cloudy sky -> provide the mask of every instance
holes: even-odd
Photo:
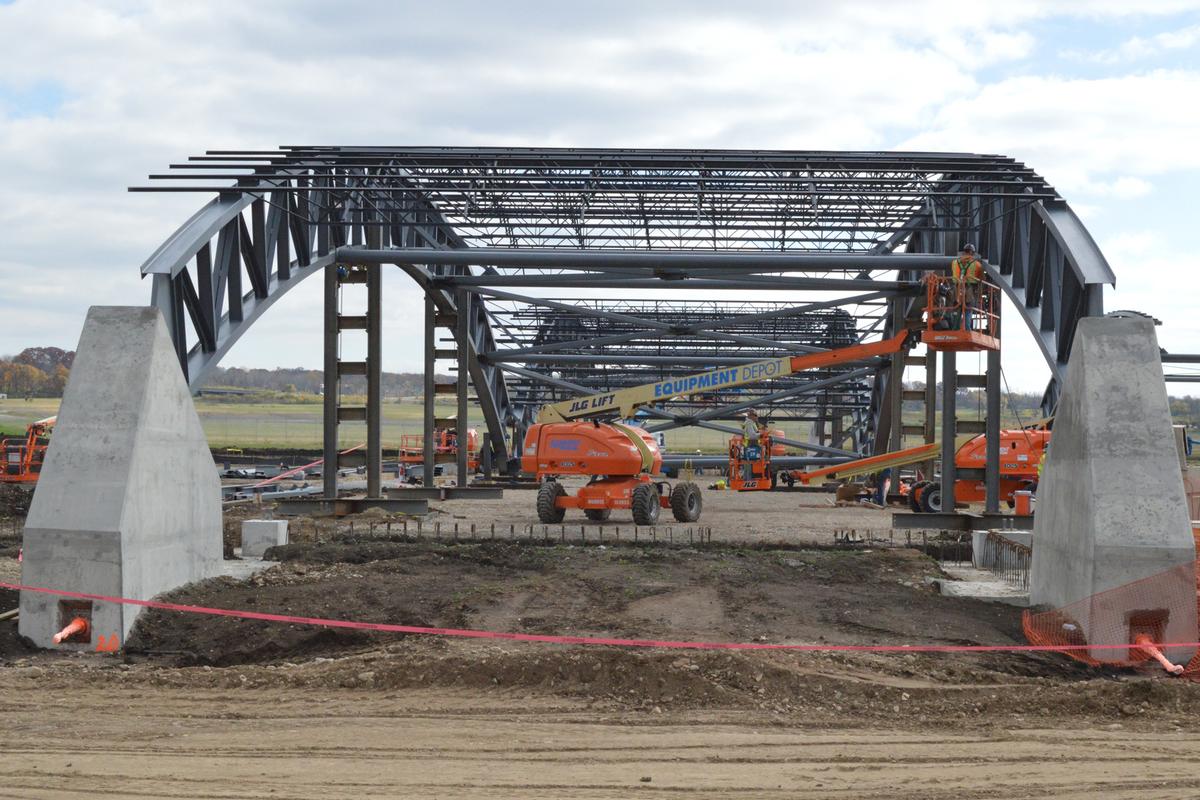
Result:
[[[1161,319],[1160,342],[1171,351],[1200,353],[1200,248],[1193,235],[1200,162],[1200,0],[939,2],[504,2],[94,2],[0,1],[0,355],[38,344],[74,348],[84,312],[90,304],[144,304],[150,295],[137,267],[200,204],[202,196],[129,194],[124,190],[167,165],[209,148],[270,148],[285,144],[636,146],[973,151],[1011,155],[1038,170],[1069,200],[1104,250],[1119,280],[1106,305],[1147,311]],[[225,359],[225,366],[320,366],[319,289],[312,281],[282,300]],[[419,353],[403,339],[418,304],[414,291],[397,275],[387,278],[386,369],[417,369]],[[1013,388],[1040,389],[1046,377],[1033,345],[1009,337],[1004,365]]]

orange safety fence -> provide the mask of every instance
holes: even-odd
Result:
[[[1171,644],[1200,641],[1200,575],[1194,562],[1180,565],[1164,572],[1096,594],[1054,610],[1040,612],[1024,611],[1022,622],[1025,635],[1031,645],[1066,648],[1062,654],[1094,666],[1134,666],[1156,661],[1169,672],[1200,681],[1200,653],[1192,646]],[[1183,666],[1182,671],[1171,669],[1164,661]],[[1112,647],[1123,643],[1129,647]]]

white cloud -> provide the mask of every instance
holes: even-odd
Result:
[[[205,148],[270,148],[280,144],[372,143],[874,149],[901,147],[1007,153],[1046,174],[1089,220],[1120,200],[1159,200],[1153,181],[1167,171],[1200,167],[1192,142],[1200,121],[1196,104],[1177,101],[1198,95],[1200,72],[1172,71],[1093,80],[1045,75],[1003,77],[1006,65],[1028,66],[1050,42],[1038,42],[1034,21],[1054,15],[1142,18],[1199,8],[1200,2],[1054,2],[764,2],[735,8],[721,2],[566,4],[545,2],[464,4],[283,2],[17,2],[0,8],[0,102],[0,250],[0,315],[22,323],[0,327],[0,353],[39,343],[72,347],[87,304],[95,302],[145,303],[150,286],[136,275],[141,261],[205,199],[202,195],[127,195],[125,186]],[[319,360],[319,287],[303,285],[273,308],[226,361],[259,365]],[[388,286],[396,336],[388,338],[389,369],[420,363],[405,324],[416,313],[415,294],[397,280]],[[27,94],[49,86],[64,99],[60,108],[19,119],[5,90]],[[973,58],[962,58],[964,39],[971,41]]]
[[[1073,58],[1105,64],[1117,64],[1153,58],[1171,51],[1189,49],[1200,43],[1200,25],[1194,25],[1175,31],[1166,31],[1150,37],[1135,36],[1128,39],[1115,48],[1091,52],[1085,51],[1071,51],[1068,55]]]
[[[1086,79],[1045,76],[1019,76],[984,86],[978,93],[947,102],[925,128],[900,146],[920,149],[954,147],[980,152],[1002,152],[1016,157],[1040,171],[1068,197],[1100,187],[1100,194],[1131,196],[1145,193],[1144,180],[1158,175],[1200,168],[1200,151],[1190,144],[1200,126],[1200,104],[1179,102],[1179,98],[1200,96],[1200,71],[1159,71],[1111,78]],[[1115,184],[1102,183],[1116,172]]]
[[[1130,176],[1122,176],[1110,181],[1085,181],[1076,188],[1084,195],[1094,197],[1108,197],[1120,199],[1131,199],[1145,196],[1152,191],[1153,185],[1148,181],[1141,178]]]

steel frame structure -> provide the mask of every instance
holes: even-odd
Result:
[[[454,357],[468,374],[488,429],[492,460],[510,464],[520,435],[541,403],[569,393],[625,384],[699,365],[734,364],[746,359],[822,348],[893,333],[920,312],[918,279],[929,270],[945,269],[962,241],[973,241],[1040,345],[1052,375],[1043,403],[1052,409],[1078,319],[1103,312],[1103,287],[1115,278],[1091,237],[1061,197],[1033,170],[1009,157],[958,153],[293,146],[267,151],[208,151],[130,191],[193,192],[215,195],[153,253],[141,268],[152,280],[152,303],[162,310],[190,385],[198,390],[207,372],[276,300],[311,274],[346,264],[398,264],[427,296],[430,316],[447,322],[453,349],[427,348],[427,373],[434,359]],[[899,439],[904,359],[813,375],[747,394],[673,403],[647,410],[656,429],[697,425],[720,428],[748,404],[766,404],[777,418],[812,421],[820,436],[794,444],[821,458],[878,451]]]

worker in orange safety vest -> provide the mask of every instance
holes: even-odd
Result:
[[[977,256],[974,244],[968,242],[962,246],[959,256],[951,262],[951,274],[956,284],[959,300],[963,303],[964,311],[963,328],[971,328],[971,310],[978,305],[980,296],[980,286],[984,278],[984,269],[982,263]]]

